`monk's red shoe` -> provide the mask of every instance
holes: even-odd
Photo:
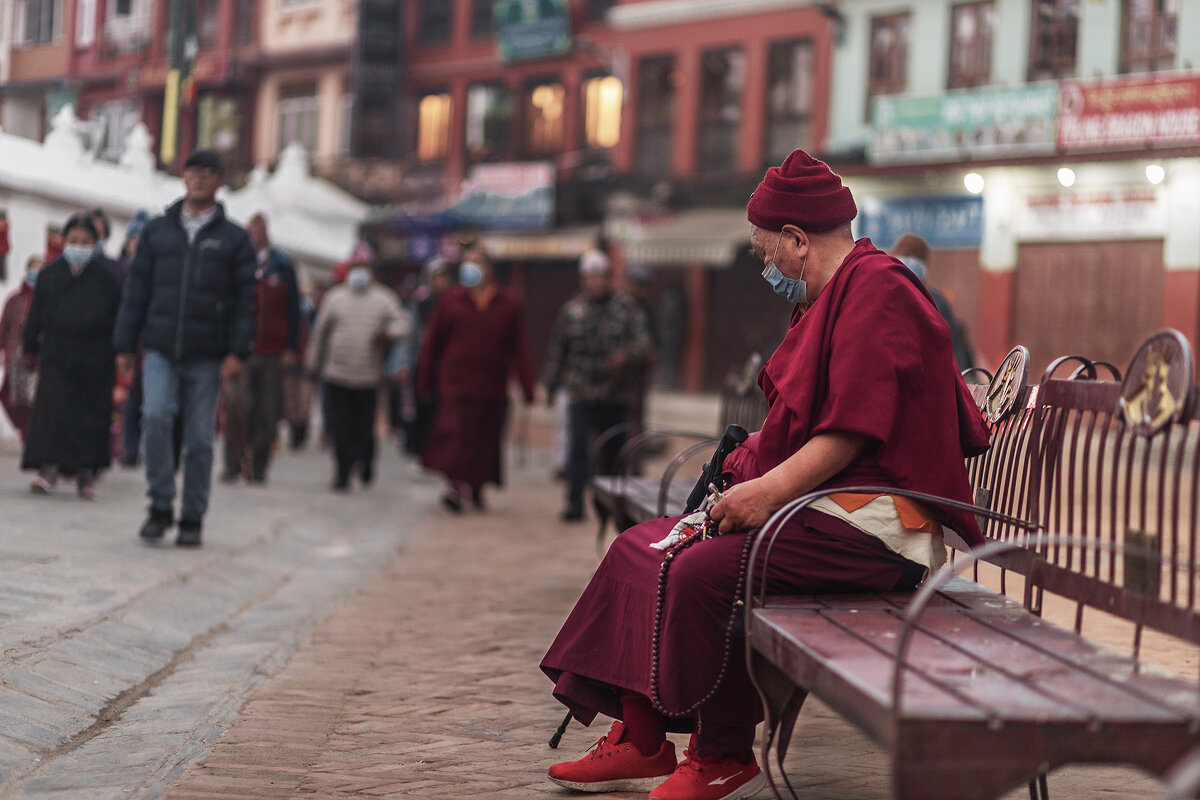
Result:
[[[670,778],[665,781],[650,793],[650,800],[740,800],[753,796],[765,785],[765,778],[752,754],[746,762],[734,757],[705,758],[684,750],[684,758]]]
[[[643,755],[631,742],[622,742],[624,724],[617,720],[606,735],[600,738],[584,756],[578,760],[551,765],[548,772],[549,780],[564,787],[586,792],[646,791],[653,788],[674,772],[676,767],[674,744],[666,739],[657,753],[651,756]]]

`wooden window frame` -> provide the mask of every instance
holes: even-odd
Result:
[[[1133,40],[1141,23],[1132,19],[1132,11],[1136,0],[1122,0],[1121,11],[1120,73],[1149,72],[1174,69],[1178,44],[1178,0],[1143,0],[1153,9],[1145,18],[1147,45],[1142,52],[1133,52]],[[1174,5],[1176,10],[1168,11],[1160,9],[1159,5]],[[1170,37],[1170,45],[1165,47],[1160,40]]]
[[[1031,4],[1029,59],[1027,77],[1028,81],[1067,79],[1075,77],[1077,68],[1079,21],[1079,7],[1084,0],[1030,0]],[[1048,19],[1039,13],[1039,7],[1046,2],[1052,3],[1052,11]]]
[[[947,89],[968,89],[991,84],[995,5],[994,0],[970,0],[951,5],[947,78]],[[957,38],[956,32],[961,14],[975,14],[978,27],[974,39],[965,42]],[[959,69],[960,64],[965,61],[970,62],[971,69]],[[968,52],[966,58],[961,57],[963,49]],[[982,24],[986,18],[986,31]]]
[[[870,36],[869,43],[867,92],[865,118],[870,121],[872,101],[875,97],[898,94],[903,94],[907,89],[908,44],[911,15],[909,11],[874,16],[870,20]],[[902,40],[879,60],[875,44],[879,30],[886,27],[897,27],[900,23],[904,24]],[[888,69],[880,69],[881,65]]]

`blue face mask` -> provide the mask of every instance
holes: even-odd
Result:
[[[62,254],[65,260],[73,267],[79,267],[85,264],[95,255],[95,251],[93,247],[88,247],[68,245],[63,249]]]
[[[36,270],[27,270],[24,279],[26,283],[30,286],[34,286],[36,282],[38,273]]]
[[[477,286],[481,283],[483,276],[482,270],[479,265],[473,262],[465,262],[460,266],[459,275],[459,281],[461,285],[470,288]]]
[[[794,304],[807,305],[807,285],[803,278],[807,260],[807,254],[802,264],[801,277],[797,279],[787,277],[779,270],[774,261],[782,236],[781,232],[774,252],[770,260],[766,264],[761,276],[768,282],[774,292]]]

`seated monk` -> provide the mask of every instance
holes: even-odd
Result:
[[[955,365],[949,330],[920,280],[903,264],[850,233],[857,210],[852,195],[827,165],[798,150],[767,173],[747,204],[752,252],[767,265],[762,274],[774,291],[794,304],[789,331],[758,377],[771,409],[763,425],[724,464],[731,485],[709,513],[720,535],[677,548],[661,590],[658,582],[665,553],[649,546],[663,539],[680,518],[654,519],[618,536],[540,664],[554,684],[554,695],[586,726],[600,713],[618,720],[581,759],[549,767],[550,781],[582,792],[650,791],[653,800],[712,800],[750,797],[765,783],[752,751],[762,705],[748,678],[735,611],[753,533],[786,503],[814,489],[859,486],[898,487],[971,502],[964,458],[987,448],[987,432]],[[972,515],[923,506],[896,496],[839,494],[824,498],[791,518],[773,549],[769,593],[846,593],[911,590],[944,561],[943,524],[973,545],[983,541]],[[693,733],[680,762],[666,732]]]

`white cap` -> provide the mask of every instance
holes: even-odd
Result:
[[[607,255],[601,251],[593,249],[587,251],[581,256],[579,264],[580,275],[590,275],[611,272],[611,264]]]

